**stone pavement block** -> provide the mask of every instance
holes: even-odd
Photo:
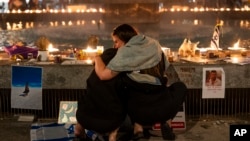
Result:
[[[187,127],[185,131],[174,131],[176,134],[176,141],[228,141],[229,139],[229,132],[230,124],[249,124],[248,120],[235,119],[225,120],[221,120],[214,119],[210,120],[187,120]],[[24,122],[20,121],[19,122],[17,118],[11,118],[7,119],[0,119],[0,140],[3,141],[14,141],[18,140],[23,141],[30,141],[30,129],[32,122]],[[160,131],[153,131],[152,129],[151,133],[157,136],[158,137],[149,137],[151,138],[147,140],[145,139],[140,140],[142,141],[162,141],[161,135]]]

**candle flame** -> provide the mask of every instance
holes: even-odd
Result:
[[[233,47],[229,47],[230,50],[244,50],[246,48],[240,47],[239,46],[240,40],[238,40],[234,45]]]
[[[82,51],[89,52],[97,52],[97,50],[92,48],[88,46],[87,48]]]
[[[201,51],[199,52],[206,52],[207,50],[207,48],[198,48],[196,49]]]
[[[94,62],[90,59],[87,59],[86,62],[88,64],[92,64]]]
[[[233,47],[235,48],[239,48],[239,39],[234,45]]]
[[[49,44],[48,49],[49,52],[55,52],[60,50],[56,48],[54,48],[52,44]]]
[[[231,59],[233,64],[234,63],[238,63],[239,62],[239,58],[237,57],[233,57]]]

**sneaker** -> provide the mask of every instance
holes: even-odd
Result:
[[[166,122],[162,123],[161,124],[161,128],[162,138],[165,140],[175,140],[176,137],[174,133],[173,132],[172,128],[167,124],[169,123],[164,123]]]
[[[139,140],[143,138],[144,138],[144,136],[143,132],[138,132],[136,133],[132,136],[132,140],[135,141]]]
[[[81,138],[86,138],[86,136],[84,128],[78,123],[74,126],[74,133],[76,137]]]
[[[148,129],[143,129],[143,132],[139,132],[134,134],[133,133],[132,140],[135,141],[142,139],[149,139],[151,135]]]

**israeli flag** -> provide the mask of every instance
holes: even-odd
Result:
[[[221,26],[220,24],[217,24],[214,29],[214,32],[212,37],[210,46],[212,49],[219,50],[220,46],[219,48],[219,38]]]

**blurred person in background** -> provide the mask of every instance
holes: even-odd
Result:
[[[15,10],[22,10],[23,11],[27,9],[27,4],[25,0],[9,0],[8,7],[9,5],[9,9],[10,11]]]
[[[28,4],[29,9],[34,10],[39,9],[39,0],[30,0]]]

